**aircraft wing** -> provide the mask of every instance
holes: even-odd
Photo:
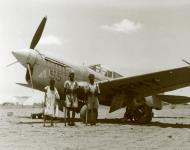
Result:
[[[122,105],[121,98],[118,100],[114,100],[115,95],[121,95],[123,92],[132,97],[144,97],[158,94],[160,93],[178,89],[178,88],[182,88],[190,85],[190,68],[188,67],[181,67],[183,68],[179,68],[168,70],[157,72],[146,74],[130,77],[125,77],[117,79],[103,81],[99,83],[100,88],[102,96],[107,99],[112,100],[112,104],[111,103],[108,105],[114,105],[114,103],[119,103],[121,109]],[[106,101],[102,103],[108,103]],[[110,110],[111,112],[111,107]]]

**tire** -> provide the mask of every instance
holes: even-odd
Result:
[[[31,117],[32,119],[36,119],[36,114],[31,114]]]
[[[153,115],[152,110],[148,105],[144,104],[143,104],[139,106],[135,109],[134,114],[134,118],[135,122],[142,124],[149,123],[151,122]]]
[[[130,121],[133,122],[134,120],[134,118],[132,110],[128,107],[126,107],[126,111],[124,115],[124,119],[125,118]]]

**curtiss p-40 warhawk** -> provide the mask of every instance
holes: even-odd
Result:
[[[152,109],[162,109],[162,101],[174,104],[178,104],[182,103],[189,102],[190,98],[185,96],[165,95],[162,93],[169,91],[174,90],[185,87],[190,85],[190,67],[184,67],[168,70],[129,77],[125,77],[111,70],[101,66],[100,64],[88,66],[81,65],[81,66],[72,64],[64,61],[53,58],[41,53],[37,50],[35,48],[37,44],[40,39],[46,23],[48,17],[44,17],[41,22],[31,42],[30,48],[24,49],[17,51],[13,51],[12,54],[16,57],[17,61],[21,63],[26,69],[26,77],[27,84],[23,83],[16,83],[23,86],[34,88],[38,90],[43,91],[44,87],[48,84],[50,78],[54,78],[56,81],[56,86],[61,97],[63,97],[63,84],[68,79],[68,75],[71,70],[75,72],[76,79],[79,83],[80,88],[78,96],[80,100],[80,105],[79,110],[84,107],[83,99],[84,89],[88,80],[88,76],[91,72],[96,76],[96,81],[99,85],[101,92],[99,99],[100,104],[110,106],[110,113],[124,107],[127,109],[124,115],[126,119],[140,123],[147,123],[151,121],[153,116]]]

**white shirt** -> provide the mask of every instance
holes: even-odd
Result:
[[[45,115],[49,115],[54,116],[55,112],[54,111],[55,104],[55,100],[60,98],[60,97],[56,88],[54,86],[54,90],[52,90],[51,91],[50,86],[46,86],[44,89],[46,90],[46,97],[45,104],[46,102],[45,113],[44,111]]]
[[[97,93],[100,94],[100,90],[98,84],[94,83],[94,84],[89,83],[88,86],[87,90],[88,89],[92,94],[95,94],[95,91],[99,92]]]

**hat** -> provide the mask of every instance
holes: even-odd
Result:
[[[93,78],[94,80],[95,76],[94,74],[89,74],[88,77],[89,79]]]

